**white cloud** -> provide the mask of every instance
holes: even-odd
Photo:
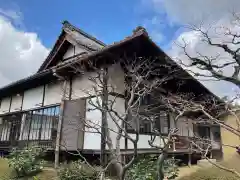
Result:
[[[160,18],[164,16],[164,20],[167,20],[166,24],[184,25],[189,24],[196,24],[203,23],[203,27],[208,27],[210,23],[210,25],[215,26],[219,25],[233,29],[239,32],[239,27],[236,27],[230,23],[231,18],[232,16],[230,12],[240,12],[240,0],[228,0],[230,1],[222,0],[201,0],[203,1],[195,0],[153,0],[145,1],[147,0],[142,0],[143,6],[148,7],[145,9],[149,11],[150,7],[152,12],[154,12],[153,18]],[[222,60],[221,62],[227,60],[225,59],[230,59],[228,55],[225,52],[218,48],[212,48],[202,42],[199,34],[193,31],[189,30],[185,30],[184,32],[180,33],[174,41],[178,42],[178,43],[182,41],[182,39],[188,41],[189,45],[188,50],[191,55],[196,55],[196,51],[201,52],[205,55],[212,55],[221,54]],[[226,96],[224,95],[234,96],[236,93],[236,88],[239,93],[240,90],[234,85],[228,82],[204,81],[203,84],[216,94],[220,96]],[[188,59],[182,55],[182,51],[174,45],[172,47],[171,45],[167,47],[171,47],[168,52],[169,55],[176,58],[176,57],[186,61]],[[219,36],[213,40],[220,42],[227,39],[223,36]],[[232,72],[232,67],[230,67],[226,69],[225,68],[224,73],[228,75]],[[212,36],[215,33],[210,32]]]
[[[8,9],[0,8],[0,16],[2,16],[7,19],[11,21],[15,26],[19,27],[24,28],[24,24],[23,22],[24,18],[23,15],[19,9],[19,7],[17,5],[13,4],[14,6],[10,9]]]
[[[164,41],[165,38],[164,38],[163,34],[156,30],[152,30],[151,32],[150,30],[150,34],[152,38],[156,43],[160,43]]]
[[[148,30],[149,34],[156,43],[162,44],[166,39],[166,38],[162,32],[162,29],[166,28],[166,25],[162,18],[159,18],[158,16],[154,16],[150,18],[145,18],[143,21],[143,26]]]
[[[238,0],[217,0],[219,1],[213,0],[176,0],[150,0],[149,2],[151,5],[153,10],[159,14],[166,13],[170,21],[171,21],[182,24],[191,23],[198,23],[203,20],[209,22],[214,20],[218,20],[224,16],[225,16],[231,11],[239,11],[240,9],[240,1]]]
[[[22,17],[22,16],[21,12],[11,10],[7,10],[0,8],[0,14],[2,14],[2,15],[14,20],[21,19]]]
[[[188,62],[188,58],[184,54],[181,48],[175,45],[175,43],[179,44],[183,43],[183,39],[188,44],[187,48],[187,52],[193,57],[198,57],[198,53],[205,56],[212,57],[217,57],[218,55],[218,60],[213,64],[219,65],[228,62],[234,62],[231,56],[227,53],[221,48],[211,46],[206,43],[202,39],[201,33],[194,31],[187,31],[180,34],[173,44],[171,48],[168,52],[173,59],[180,59],[186,63]],[[223,35],[223,29],[219,29],[217,34],[215,31],[217,27],[225,27],[229,28],[233,32],[239,32],[240,27],[230,23],[230,18],[225,17],[220,20],[211,26],[213,27],[207,31],[209,35],[215,43],[228,42],[231,40],[227,36]],[[240,90],[234,85],[228,82],[220,81],[201,81],[202,83],[218,96],[234,96],[237,92],[239,95]],[[231,76],[234,70],[233,66],[229,66],[221,69],[223,74],[226,76]],[[230,48],[235,49],[239,48],[239,45],[234,46],[229,44]],[[191,71],[199,72],[199,69],[191,67]],[[208,72],[200,72],[206,74]],[[205,77],[200,79],[206,79]]]
[[[28,32],[24,32],[17,29],[12,25],[11,20],[6,17],[0,16],[0,55],[1,53],[0,60],[0,87],[9,83],[20,79],[35,73],[47,55],[48,54],[48,50],[41,42],[38,37],[36,33]],[[17,18],[17,14],[12,13],[8,12],[9,16]]]

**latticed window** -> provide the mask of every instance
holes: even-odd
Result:
[[[157,124],[158,125],[154,127],[157,128],[159,131],[160,132],[163,134],[168,134],[170,127],[170,122],[168,113],[165,111],[160,111],[158,119],[156,120]]]
[[[55,106],[55,107],[46,108],[37,110],[30,111],[23,114],[22,119],[20,134],[19,140],[51,140],[54,133],[55,133],[56,135],[59,112],[59,106]]]
[[[156,113],[156,115],[153,115],[145,118],[139,117],[139,130],[140,134],[150,134],[154,132],[158,132],[162,134],[168,134],[170,127],[170,121],[168,113],[165,111],[160,111],[160,114]],[[128,119],[127,131],[130,133],[135,133],[137,128],[136,125],[136,118],[138,117],[134,117]]]
[[[1,134],[0,140],[3,141],[9,141],[10,137],[11,126],[11,122],[8,122],[7,119],[3,119],[2,117],[1,122],[0,128]]]

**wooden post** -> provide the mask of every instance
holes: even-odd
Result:
[[[176,152],[176,146],[175,141],[176,143],[176,137],[174,137],[172,138],[173,146],[173,152]]]
[[[102,101],[102,108],[103,106],[102,115],[102,119],[101,136],[101,149],[100,160],[100,164],[104,167],[106,162],[106,158],[107,158],[105,151],[106,147],[106,130],[107,112],[107,107],[106,107],[108,104],[108,72],[107,68],[104,68],[103,73],[103,81],[102,79],[103,84]]]
[[[192,143],[190,143],[190,148],[189,146],[190,150],[189,148],[188,159],[188,166],[191,167],[191,163],[192,151]]]
[[[64,109],[64,103],[66,94],[67,80],[64,80],[63,87],[63,93],[60,106],[59,118],[57,130],[56,144],[55,151],[55,158],[54,167],[57,168],[59,167],[59,161],[60,145],[61,138],[62,126],[63,121]]]
[[[188,166],[191,167],[191,152],[189,152],[188,155]]]

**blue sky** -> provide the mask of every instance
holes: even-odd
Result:
[[[215,0],[117,0],[104,0],[100,1],[94,0],[14,0],[0,0],[0,87],[35,73],[45,59],[56,40],[61,30],[62,25],[61,22],[66,20],[88,33],[108,44],[121,40],[125,37],[132,34],[132,30],[140,25],[145,27],[154,41],[173,59],[177,57],[186,60],[186,57],[183,57],[181,52],[175,47],[173,42],[179,42],[183,39],[191,43],[190,51],[196,54],[196,47],[201,41],[192,30],[181,28],[188,23],[197,24],[202,21],[206,24],[215,24],[221,21],[225,26],[229,26],[229,10],[235,9],[235,12],[240,12],[240,0],[218,0],[217,5]],[[228,84],[208,82],[204,84],[214,92],[222,96],[228,94],[230,89],[235,89]],[[203,52],[210,52],[209,47],[202,47]],[[218,53],[218,49],[213,49],[211,53]]]
[[[126,36],[131,34],[132,30],[139,25],[145,26],[156,42],[164,47],[174,36],[178,26],[170,26],[166,23],[164,23],[164,27],[161,22],[152,22],[155,12],[151,11],[144,7],[140,0],[125,0],[121,1],[113,0],[106,0],[102,1],[90,0],[86,1],[82,0],[71,0],[67,1],[59,0],[52,0],[48,1],[44,0],[40,1],[32,0],[16,0],[12,1],[0,0],[0,8],[21,11],[22,24],[14,24],[18,28],[37,33],[42,42],[47,48],[51,48],[59,33],[61,28],[61,23],[63,20],[67,20],[78,27],[91,34],[108,44],[122,39]],[[164,12],[161,17],[161,21],[164,20]],[[160,35],[158,31],[162,31]],[[164,38],[162,38],[162,34],[164,34]]]

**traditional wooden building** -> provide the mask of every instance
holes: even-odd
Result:
[[[101,141],[101,134],[93,132],[86,131],[86,128],[82,122],[82,118],[89,119],[93,121],[97,120],[101,125],[101,113],[98,111],[85,111],[90,105],[85,99],[90,95],[83,90],[89,90],[92,85],[88,78],[96,73],[92,70],[84,73],[74,71],[74,67],[79,66],[80,62],[95,60],[104,62],[113,58],[133,55],[141,57],[158,56],[165,60],[172,61],[149,37],[147,33],[144,29],[140,28],[134,31],[132,35],[118,42],[111,45],[107,45],[79,29],[64,21],[61,33],[48,56],[37,72],[33,75],[12,83],[0,89],[0,97],[1,101],[0,110],[0,149],[8,151],[13,147],[21,147],[34,144],[43,146],[53,150],[56,148],[56,143],[60,143],[60,150],[76,151],[76,149],[86,154],[100,154],[103,147]],[[193,136],[193,132],[199,132],[199,136],[207,136],[215,141],[213,149],[221,153],[221,138],[214,135],[220,132],[220,127],[204,126],[200,126],[194,129],[192,123],[186,123],[186,119],[180,120],[176,125],[170,115],[166,116],[163,112],[163,117],[159,119],[159,123],[161,131],[166,134],[171,127],[179,127],[179,136],[184,137]],[[118,64],[110,64],[108,70],[109,76],[109,80],[117,89],[118,93],[124,95],[124,72]],[[139,152],[146,153],[155,151],[149,144],[150,136],[145,128],[149,128],[143,124],[138,144]],[[189,92],[211,95],[211,92],[189,75],[186,85],[184,85],[184,89]],[[185,154],[189,154],[189,145],[184,141],[180,141],[172,152]],[[133,145],[124,138],[121,141],[120,146],[123,153],[131,153]],[[124,112],[124,99],[118,99],[117,109]],[[57,142],[58,131],[61,127],[61,136],[60,142]],[[111,132],[112,140],[115,141],[117,133]],[[109,121],[109,126],[114,129],[115,125]],[[177,88],[174,82],[171,86],[172,89]],[[63,106],[60,108],[61,102]]]

